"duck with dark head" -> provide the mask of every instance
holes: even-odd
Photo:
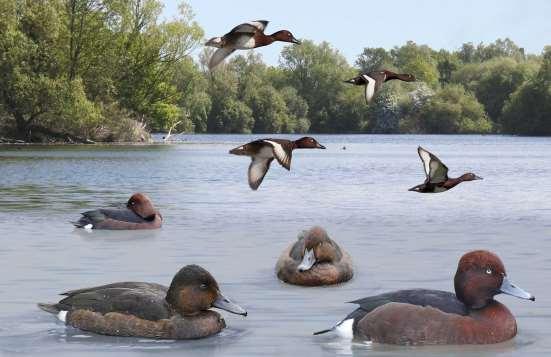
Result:
[[[371,102],[375,95],[381,88],[384,83],[391,80],[400,80],[406,82],[411,82],[416,80],[415,76],[411,74],[403,73],[404,74],[397,73],[384,69],[363,74],[345,81],[345,83],[361,86],[365,86],[365,98],[367,105]]]
[[[209,69],[212,70],[226,58],[236,50],[251,49],[269,45],[276,41],[287,42],[296,44],[300,44],[300,41],[296,39],[290,31],[284,30],[278,31],[270,35],[266,35],[264,31],[269,22],[265,20],[258,20],[241,24],[235,27],[228,33],[221,37],[213,37],[204,45],[218,48],[212,56],[209,62]]]
[[[433,154],[419,146],[418,149],[418,153],[423,165],[426,176],[425,182],[409,189],[411,191],[422,193],[435,193],[444,192],[453,188],[463,182],[478,180],[482,180],[482,178],[472,173],[466,173],[456,178],[452,178],[448,177],[448,168],[444,163]]]
[[[83,228],[88,230],[95,229],[122,230],[156,229],[161,227],[162,223],[162,216],[153,204],[150,198],[143,193],[135,193],[129,199],[126,204],[126,208],[120,209],[113,209],[107,208],[88,211],[81,213],[82,217],[78,221],[72,223],[78,228]]]
[[[339,245],[329,237],[326,231],[320,227],[314,227],[309,230],[304,232],[299,236],[298,240],[289,246],[281,255],[276,265],[276,273],[279,279],[284,282],[296,285],[311,286],[331,285],[345,282],[351,279],[353,275],[352,260],[349,254],[339,247]]]
[[[279,164],[290,171],[292,154],[293,150],[298,149],[326,149],[312,137],[303,137],[297,140],[277,139],[269,138],[256,140],[235,148],[229,151],[230,154],[237,155],[247,156],[251,157],[251,162],[248,171],[248,179],[249,185],[252,190],[257,190],[269,169],[274,157],[279,163]]]
[[[105,335],[142,337],[164,339],[193,339],[206,337],[219,332],[226,326],[223,318],[210,308],[218,308],[236,314],[246,316],[247,312],[224,296],[221,292],[217,282],[208,271],[197,265],[189,265],[182,268],[174,277],[169,287],[154,283],[136,282],[123,282],[69,291],[62,294],[68,296],[57,303],[37,305],[43,310],[54,314],[66,324],[83,330]]]
[[[506,306],[494,299],[497,294],[505,294],[528,300],[535,301],[535,297],[515,285],[509,280],[503,264],[496,254],[484,250],[478,250],[467,253],[460,259],[454,280],[455,294],[445,291],[420,289],[402,290],[364,298],[351,302],[360,306],[330,329],[314,333],[319,334],[334,331],[345,338],[356,338],[380,343],[395,344],[490,344],[502,342],[513,338],[517,333],[517,326],[515,318]]]

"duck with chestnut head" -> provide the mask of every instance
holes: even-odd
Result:
[[[361,86],[365,86],[365,98],[367,105],[371,102],[375,95],[381,88],[384,83],[391,80],[400,80],[406,82],[412,82],[416,80],[415,76],[411,74],[403,73],[402,74],[383,69],[384,70],[374,71],[367,73],[361,74],[358,76],[345,81],[345,83]]]
[[[238,305],[232,302],[222,294],[216,281],[209,272],[197,265],[189,265],[182,268],[174,277],[169,287],[154,283],[138,282],[123,282],[69,291],[62,294],[68,296],[57,303],[49,304],[37,304],[41,309],[55,315],[68,325],[87,331],[105,335],[142,337],[162,339],[193,339],[206,337],[219,332],[226,327],[224,320],[218,313],[209,309],[218,308],[236,314],[246,316],[247,312]]]
[[[461,257],[454,280],[455,293],[437,290],[418,289],[402,290],[368,297],[350,302],[360,306],[331,328],[313,334],[321,334],[332,331],[345,338],[354,338],[389,344],[489,344],[502,342],[513,338],[517,332],[516,320],[506,306],[494,299],[497,294],[505,294],[528,300],[535,301],[535,297],[512,283],[507,276],[504,266],[498,256],[491,252],[483,250],[470,251]]]
[[[296,39],[290,31],[286,30],[281,30],[267,36],[264,32],[269,22],[265,20],[257,20],[238,25],[222,37],[215,37],[206,42],[205,46],[215,47],[218,48],[214,53],[209,61],[209,70],[213,69],[236,50],[251,49],[269,45],[276,41],[287,42],[296,44],[300,44],[300,41]]]
[[[335,241],[331,239],[323,228],[319,227],[314,227],[309,230],[304,232],[299,236],[298,240],[289,246],[281,255],[276,266],[276,273],[279,279],[290,284],[308,286],[317,286],[337,284],[345,282],[351,279],[353,275],[352,259],[349,254],[340,247]]]
[[[163,218],[154,205],[149,197],[143,193],[135,193],[129,199],[126,204],[126,208],[120,209],[111,209],[107,208],[88,211],[81,213],[82,217],[77,221],[72,224],[78,228],[83,228],[89,230],[93,229],[124,230],[156,229],[161,227]]]
[[[266,138],[253,141],[235,148],[229,151],[230,154],[247,156],[251,157],[251,162],[248,171],[248,179],[249,185],[252,190],[257,190],[269,169],[274,158],[278,161],[280,165],[289,170],[291,166],[292,152],[296,149],[325,149],[325,146],[321,145],[317,140],[311,137],[303,137],[297,140],[277,139]]]
[[[482,178],[473,173],[466,173],[456,178],[452,178],[448,177],[448,167],[433,154],[419,146],[418,149],[418,154],[421,159],[426,176],[425,182],[409,189],[411,191],[422,193],[435,193],[444,192],[453,188],[463,182],[478,180],[482,180]]]

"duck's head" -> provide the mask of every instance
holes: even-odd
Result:
[[[352,84],[355,85],[365,85],[367,82],[365,78],[361,75],[355,77],[344,81],[346,83]]]
[[[484,179],[482,177],[475,175],[477,174],[471,173],[469,172],[464,174],[460,177],[462,181],[467,181],[480,180]]]
[[[482,250],[478,250],[467,253],[460,259],[454,281],[456,297],[468,307],[474,309],[479,309],[484,307],[492,301],[494,296],[502,293],[518,297],[519,298],[535,301],[535,297],[529,293],[514,285],[507,277],[504,266],[498,256],[488,251]]]
[[[149,197],[142,193],[134,193],[130,198],[127,203],[127,208],[131,210],[139,216],[145,219],[153,219],[157,213],[158,213]]]
[[[240,306],[232,302],[222,294],[216,281],[209,272],[197,265],[187,265],[180,270],[174,277],[167,293],[166,300],[172,308],[182,315],[191,316],[214,307],[236,314],[246,316],[247,312]]]
[[[304,233],[304,249],[302,261],[297,268],[298,272],[303,272],[309,270],[317,263],[331,263],[336,261],[341,258],[341,253],[339,249],[329,237],[326,231],[320,227],[314,227]]]
[[[296,148],[300,148],[307,149],[305,148],[316,149],[326,149],[326,147],[322,145],[315,139],[311,137],[303,137],[295,141],[295,146]]]
[[[297,39],[294,36],[290,31],[285,30],[281,30],[276,32],[271,35],[270,35],[274,41],[277,41],[288,42],[296,44],[300,44],[301,42]]]

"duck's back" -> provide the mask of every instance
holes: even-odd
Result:
[[[461,301],[459,301],[454,293],[438,290],[416,289],[410,289],[386,293],[352,301],[350,303],[358,304],[360,307],[348,315],[344,320],[353,318],[356,322],[378,307],[392,302],[401,303],[405,303],[420,306],[430,306],[444,312],[465,316],[469,314],[467,308]]]
[[[158,284],[137,282],[121,282],[95,287],[76,290],[63,293],[68,296],[54,306],[59,311],[89,310],[103,314],[111,312],[119,312],[135,316],[143,319],[155,321],[168,318],[172,315],[170,308],[165,299],[167,290],[167,287]]]

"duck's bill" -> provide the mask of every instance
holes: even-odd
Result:
[[[299,44],[300,46],[301,42],[301,41],[295,38],[294,38],[290,41],[295,44]]]
[[[483,178],[479,176],[475,175],[474,176],[474,180],[483,180]]]
[[[298,272],[303,272],[308,270],[312,268],[316,261],[313,249],[306,249],[305,253],[301,262],[297,268]]]
[[[502,284],[500,288],[501,293],[502,293],[513,296],[523,299],[534,301],[535,301],[535,296],[518,287],[514,284],[505,276],[503,280]]]
[[[345,80],[343,81],[344,83],[355,84],[356,82],[355,78],[353,78],[351,79]]]
[[[230,300],[220,293],[219,294],[217,298],[213,303],[212,306],[232,313],[240,315],[247,316],[247,311],[238,305],[234,303]]]
[[[318,143],[317,146],[318,149],[326,149],[326,147],[325,146]]]

